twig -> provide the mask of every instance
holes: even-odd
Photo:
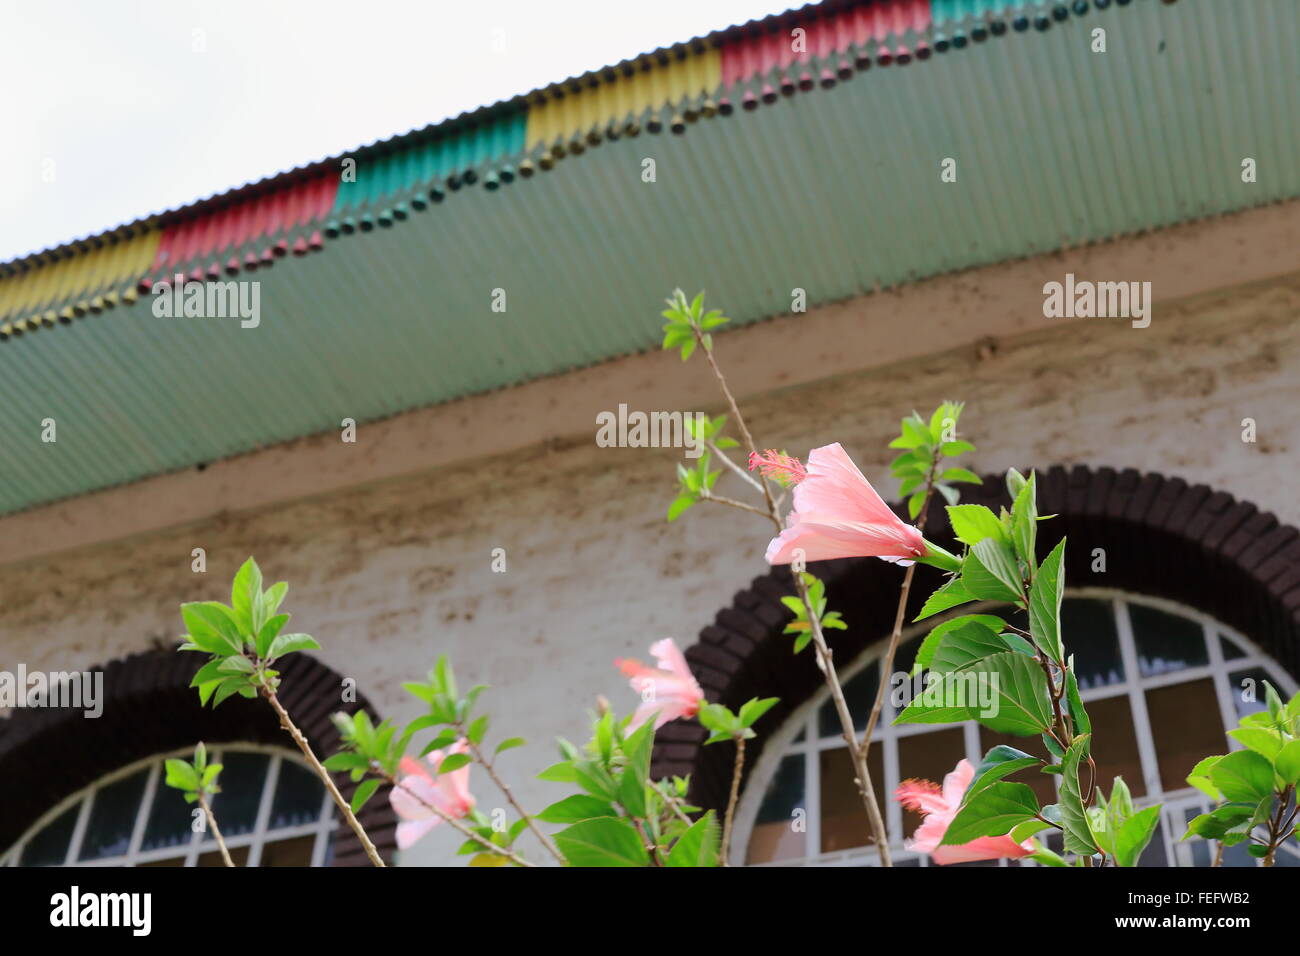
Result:
[[[214,815],[201,789],[198,793],[198,802],[205,814],[214,836],[225,866],[230,867],[235,866],[230,856]]]
[[[900,639],[916,564],[912,563],[907,568],[901,588],[891,635],[881,667],[877,692],[862,739],[861,748],[865,751],[869,750],[871,739],[883,708],[884,701]],[[942,446],[938,446],[932,453],[932,458],[926,478],[926,488],[916,527],[919,532],[923,532],[928,514],[928,506],[934,490],[934,482]]]
[[[745,739],[741,737],[736,737],[736,753],[733,768],[733,773],[729,797],[724,819],[724,825],[721,846],[721,858],[723,867],[729,865],[729,854],[734,812],[737,803],[745,756]]]
[[[385,864],[368,836],[337,788],[332,778],[319,761],[304,736],[292,721],[274,692],[263,688],[263,694],[279,716],[282,726],[290,735],[316,773],[322,780],[335,803],[357,837],[373,865],[384,868]]]
[[[718,456],[721,461],[741,478],[757,490],[762,490],[762,486],[759,481],[755,480],[752,475],[743,469],[721,450],[711,441],[706,442],[709,449]]]
[[[842,733],[854,767],[859,791],[878,850],[882,866],[892,866],[888,835],[875,795],[866,760],[866,752],[859,748],[854,727],[821,625],[820,619],[813,606],[801,573],[791,565],[790,571],[796,590],[804,604],[811,628],[815,652],[841,724]],[[692,329],[727,403],[745,446],[753,456],[759,454],[754,439],[699,326],[692,321]],[[709,498],[765,516],[772,522],[778,534],[782,531],[782,522],[778,506],[772,495],[769,481],[764,477],[761,482],[767,513],[728,499]]]
[[[532,817],[524,811],[515,798],[510,788],[496,773],[492,763],[486,759],[478,745],[469,740],[468,734],[458,724],[456,729],[460,730],[469,744],[470,753],[482,767],[510,804],[545,848],[561,865],[565,865],[567,861],[549,838],[536,824]]]

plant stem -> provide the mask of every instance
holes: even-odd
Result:
[[[914,562],[907,567],[901,587],[892,632],[881,667],[877,692],[862,739],[861,747],[864,752],[868,752],[873,734],[881,713],[903,627],[907,604],[916,566]],[[925,492],[916,527],[919,532],[923,532],[928,514],[928,506],[933,493],[937,467],[942,454],[941,445],[934,448],[926,480]]]
[[[733,774],[727,807],[725,812],[723,832],[721,846],[721,858],[723,866],[729,866],[729,854],[734,812],[737,802],[745,755],[745,739],[741,737],[736,737],[736,753],[733,768]]]
[[[401,789],[413,797],[422,805],[468,838],[480,844],[488,851],[506,857],[520,867],[535,867],[536,865],[520,857],[512,851],[488,840],[462,823],[458,818],[453,817],[429,803],[422,797],[391,774],[375,773],[392,787]]]
[[[482,767],[510,804],[547,851],[563,866],[567,862],[548,836],[539,828],[531,816],[525,812],[515,798],[510,788],[496,773],[492,763],[486,759],[478,745],[469,740],[468,734],[458,724],[457,727],[468,742],[471,754]]]
[[[235,867],[230,856],[214,815],[201,789],[198,794],[198,802],[204,812],[226,867]]]
[[[633,817],[629,817],[635,828],[641,838],[654,866],[658,867],[662,867],[663,863],[659,855],[659,847],[649,837],[646,832],[640,819]]]
[[[797,591],[805,607],[812,633],[812,638],[819,666],[823,674],[841,724],[842,732],[855,771],[857,784],[879,854],[882,867],[892,866],[888,835],[875,795],[866,760],[866,751],[858,746],[855,730],[832,659],[832,655],[823,635],[819,616],[813,606],[801,573],[792,564],[790,570]],[[692,329],[727,403],[734,421],[750,454],[757,455],[757,447],[742,414],[710,349],[706,346],[701,329],[692,321]],[[767,509],[766,517],[773,523],[778,534],[782,531],[782,520],[768,480],[763,477],[760,482]],[[730,504],[763,515],[761,511],[728,499],[710,498],[725,504]]]
[[[334,781],[315,755],[305,737],[292,721],[274,692],[263,688],[263,694],[279,717],[282,726],[291,736],[313,769],[320,778],[345,819],[358,838],[372,864],[384,868],[385,864],[372,842],[335,785]]]

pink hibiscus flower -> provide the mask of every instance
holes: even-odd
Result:
[[[670,721],[682,717],[695,717],[705,697],[683,655],[670,637],[657,642],[649,648],[659,666],[659,669],[649,667],[636,660],[618,658],[614,664],[629,678],[632,688],[643,697],[643,702],[634,714],[629,729],[635,729],[656,713],[655,730]]]
[[[767,546],[766,559],[770,564],[790,564],[796,550],[802,550],[807,562],[849,557],[873,556],[904,565],[928,553],[922,534],[916,528],[901,521],[879,496],[839,444],[835,443],[811,450],[805,476],[794,485],[792,510],[787,519],[787,528]]]
[[[475,800],[468,790],[469,764],[447,773],[435,773],[445,756],[468,752],[468,743],[462,738],[445,753],[438,750],[431,752],[426,759],[435,772],[431,774],[424,764],[408,756],[403,758],[400,765],[399,786],[393,788],[389,793],[390,802],[400,821],[397,827],[396,836],[399,849],[406,850],[444,820],[431,807],[436,808],[451,819],[465,817],[475,805]]]
[[[964,794],[974,777],[974,767],[964,759],[945,777],[942,789],[930,781],[906,780],[895,792],[894,796],[903,806],[923,814],[923,822],[907,845],[907,849],[929,853],[934,861],[941,865],[1006,858],[1015,859],[1035,852],[1031,839],[1019,844],[1008,835],[980,838],[961,845],[940,846],[944,835],[958,811]]]

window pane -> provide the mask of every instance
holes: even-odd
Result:
[[[1112,603],[1104,600],[1075,598],[1065,600],[1062,605],[1061,618],[1062,633],[1069,652],[1074,654],[1076,674],[1081,691],[1122,682],[1124,670],[1119,647],[1118,635]]]
[[[1220,635],[1220,640],[1223,656],[1225,660],[1232,660],[1247,657],[1246,652],[1226,636]]]
[[[764,793],[748,848],[747,863],[759,863],[806,855],[806,838],[804,832],[795,832],[793,827],[794,811],[800,808],[806,809],[805,794],[805,759],[802,754],[784,757]]]
[[[839,748],[820,752],[821,834],[821,852],[829,852],[871,845],[874,841],[860,795],[854,782],[855,773],[847,748]],[[882,792],[886,785],[883,776],[881,745],[877,742],[872,744],[868,762],[868,769],[875,787],[878,804],[884,816]]]
[[[227,751],[222,756],[221,762],[223,769],[218,780],[221,791],[213,800],[212,809],[224,838],[228,838],[250,832],[254,829],[269,760],[267,754]],[[213,840],[210,834],[204,839]]]
[[[879,664],[874,662],[842,686],[849,712],[853,717],[856,728],[860,731],[864,730],[878,690],[879,682]],[[833,700],[829,699],[820,707],[818,718],[818,732],[821,737],[839,737],[842,733],[842,726]]]
[[[1147,793],[1129,699],[1125,694],[1114,697],[1084,703],[1092,724],[1093,753],[1098,769],[1098,783],[1108,794],[1115,776],[1121,776],[1134,797],[1142,797]],[[1183,777],[1190,771],[1194,761],[1183,772]],[[1213,748],[1203,754],[1214,753]],[[1183,782],[1178,789],[1187,785]],[[1156,739],[1161,740],[1157,731]]]
[[[198,856],[195,866],[202,867],[224,867],[225,863],[219,850],[215,849],[203,853]],[[237,867],[246,867],[249,851],[249,846],[235,847],[228,850],[232,863]],[[223,826],[218,819],[218,827]],[[224,837],[225,833],[224,828],[222,832]]]
[[[193,811],[198,808],[197,804],[187,804],[181,791],[164,785],[160,780],[155,792],[141,846],[143,850],[149,850],[188,844],[192,835]]]
[[[1128,603],[1127,607],[1137,649],[1140,671],[1143,676],[1152,676],[1186,668],[1207,665],[1208,657],[1202,625],[1188,618],[1173,615],[1142,605]]]
[[[944,778],[965,756],[964,732],[960,727],[902,737],[898,742],[900,780],[916,779],[927,780],[941,786]],[[923,820],[921,814],[909,809],[903,809],[903,834],[894,834],[895,839],[900,836],[911,838]],[[872,779],[878,789],[884,786],[884,782]],[[889,787],[891,799],[894,787]]]
[[[83,838],[79,860],[92,860],[125,854],[128,850],[135,822],[139,811],[148,774],[146,769],[99,789],[94,793],[90,818]]]
[[[1267,710],[1266,694],[1263,682],[1267,680],[1276,687],[1278,683],[1261,668],[1250,669],[1232,672],[1229,676],[1229,689],[1232,695],[1236,712],[1239,718],[1258,712]]]
[[[20,864],[26,866],[61,866],[66,862],[71,837],[73,833],[82,801],[77,801],[30,839],[22,853]]]
[[[264,867],[307,867],[311,865],[312,855],[316,839],[315,835],[303,836],[269,843],[263,847],[260,865]]]
[[[282,759],[269,824],[270,828],[280,828],[316,822],[320,817],[324,792],[322,784],[311,771],[287,759]]]
[[[173,857],[166,859],[136,864],[141,867],[185,867],[185,857]]]
[[[1186,777],[1198,761],[1208,755],[1223,752],[1226,745],[1218,701],[1211,678],[1202,679],[1146,691],[1146,702],[1156,749],[1162,787],[1168,792],[1187,788]],[[1109,740],[1096,734],[1096,740]]]

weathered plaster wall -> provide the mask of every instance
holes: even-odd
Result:
[[[647,644],[668,634],[685,644],[759,570],[768,529],[758,518],[703,504],[671,527],[662,518],[673,493],[671,451],[596,448],[592,432],[507,455],[453,464],[436,470],[6,566],[0,588],[0,668],[69,670],[107,661],[179,633],[178,602],[224,596],[238,562],[254,553],[270,578],[291,582],[286,609],[326,647],[321,656],[393,717],[414,714],[399,683],[425,670],[440,650],[451,654],[465,683],[487,681],[497,735],[524,734],[532,745],[502,758],[525,803],[538,806],[561,790],[530,778],[553,758],[553,736],[581,737],[585,710],[599,691],[625,709],[633,698],[610,664],[616,655],[644,656]],[[975,346],[766,394],[746,405],[758,442],[805,455],[808,447],[839,440],[885,490],[886,443],[903,413],[952,397],[968,402],[962,432],[980,447],[969,463],[976,470],[1076,462],[1155,469],[1230,490],[1293,523],[1300,523],[1294,453],[1300,446],[1300,279],[1222,290],[1157,312],[1150,329],[1132,329],[1125,320],[1084,320],[1001,340],[982,356]],[[422,843],[408,861],[434,864],[451,840]],[[812,360],[843,366],[842,342],[819,342]],[[199,546],[209,554],[206,575],[190,572],[190,551]],[[1241,420],[1258,421],[1259,443],[1242,444]],[[491,551],[506,549],[508,572],[492,573]],[[745,492],[735,477],[722,477],[718,490],[739,497]],[[905,322],[878,331],[885,340],[910,333]],[[486,808],[498,802],[480,778],[475,786]],[[722,336],[717,354],[726,367],[729,338]]]

